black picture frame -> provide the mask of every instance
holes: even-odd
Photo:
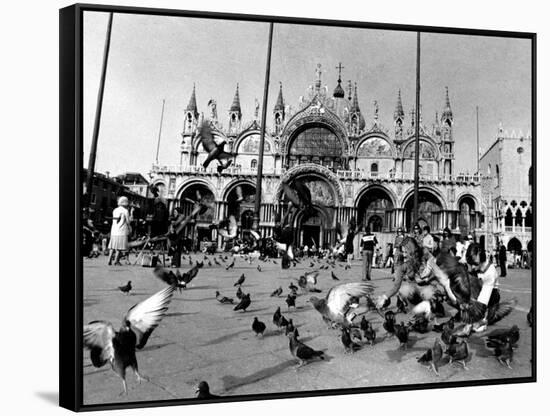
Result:
[[[60,107],[59,111],[60,137],[59,155],[60,217],[59,295],[60,331],[59,405],[74,411],[87,411],[209,403],[213,402],[195,399],[182,399],[124,403],[83,405],[83,347],[82,342],[83,268],[80,250],[81,232],[81,207],[83,155],[82,149],[83,123],[82,99],[83,83],[83,13],[87,11],[204,18],[254,22],[269,22],[295,24],[395,30],[417,32],[523,38],[531,41],[532,93],[531,99],[532,113],[532,204],[536,208],[537,182],[536,150],[537,146],[537,76],[536,72],[537,42],[537,33],[518,32],[380,23],[256,15],[237,14],[89,4],[76,4],[59,10],[60,88]],[[340,389],[287,393],[276,393],[221,397],[215,402],[228,402],[368,393],[494,385],[505,384],[530,383],[537,381],[537,326],[535,317],[532,339],[532,373],[531,377],[436,383]],[[537,271],[536,252],[534,248],[533,257],[531,301],[536,316]],[[537,212],[535,208],[533,215],[533,241],[537,247]]]

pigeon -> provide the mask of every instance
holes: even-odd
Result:
[[[462,339],[459,342],[458,339],[455,335],[452,335],[450,341],[449,345],[446,352],[450,358],[449,364],[455,361],[461,363],[465,370],[467,369],[465,362],[469,355],[468,346],[466,341]]]
[[[257,317],[255,317],[253,322],[252,325],[252,329],[257,337],[257,335],[262,335],[262,337],[266,327],[265,323],[259,321]]]
[[[113,371],[121,377],[123,385],[123,393],[127,395],[126,368],[131,367],[140,383],[144,378],[139,374],[136,356],[136,349],[141,350],[146,344],[152,332],[159,324],[165,315],[175,290],[175,286],[169,286],[130,308],[124,317],[120,329],[116,331],[111,323],[106,321],[93,321],[83,327],[83,345],[90,350],[90,357],[93,365],[99,368],[110,362]]]
[[[513,348],[514,344],[510,335],[502,338],[488,339],[486,342],[487,347],[494,349],[494,354],[497,359],[501,364],[506,365],[511,370],[510,362],[512,361],[514,352],[513,353]]]
[[[225,296],[221,296],[219,291],[216,291],[216,298],[220,303],[225,304],[233,304],[234,302],[233,298],[229,298]]]
[[[314,267],[314,263],[312,262],[311,261],[309,267]]]
[[[297,337],[299,337],[299,334],[297,328],[294,326],[293,321],[292,319],[289,319],[285,328],[285,335],[287,335],[287,337],[290,332],[295,332]]]
[[[181,275],[178,269],[176,273],[170,270],[167,270],[160,266],[157,266],[154,271],[154,275],[169,285],[173,285],[180,290],[182,289],[186,289],[187,285],[197,276],[199,267],[198,263],[186,272]]]
[[[204,254],[203,261],[208,261],[209,259],[206,254],[205,256]]]
[[[508,300],[497,303],[488,307],[486,320],[488,325],[492,325],[501,320],[512,312],[517,304],[517,300],[514,298],[509,300]]]
[[[198,386],[196,391],[195,391],[197,394],[196,398],[201,399],[213,399],[218,398],[221,396],[211,394],[209,386],[207,382],[205,381],[201,381]]]
[[[442,359],[443,355],[443,348],[441,344],[439,339],[436,338],[432,347],[425,352],[422,356],[417,359],[418,362],[422,364],[430,364],[430,370],[433,370],[436,375],[439,376],[438,367],[438,362]]]
[[[278,297],[282,294],[283,290],[282,287],[279,287],[270,294],[270,297]]]
[[[250,294],[246,294],[245,296],[244,294],[239,303],[239,304],[236,305],[234,309],[236,311],[241,310],[246,313],[246,309],[250,306],[251,303]]]
[[[531,306],[529,311],[527,315],[527,320],[529,327],[532,327],[533,323],[533,315],[534,317],[533,311],[533,307]]]
[[[395,335],[395,316],[394,312],[390,311],[387,311],[384,316],[383,328],[385,329],[387,333],[391,335]]]
[[[346,326],[350,326],[354,313],[350,314],[353,298],[358,298],[372,294],[373,286],[366,282],[352,282],[338,285],[331,288],[324,299],[319,299],[315,296],[311,297],[309,301],[313,304],[314,308],[321,314],[325,322],[340,324]]]
[[[229,167],[231,163],[231,154],[224,151],[225,141],[223,141],[217,144],[214,139],[209,121],[204,120],[198,128],[197,136],[200,137],[201,142],[204,149],[208,154],[203,164],[203,168],[207,168],[212,160],[218,160],[219,164],[217,170],[219,174],[225,169]],[[225,158],[226,162],[222,163]]]
[[[284,328],[288,327],[289,323],[289,322],[282,314],[279,318],[277,325],[281,330]]]
[[[285,182],[282,183],[282,189],[285,197],[295,206],[300,209],[303,209],[307,211],[311,211],[312,205],[312,200],[311,193],[308,187],[303,183],[299,181],[295,181],[291,184],[288,184]]]
[[[373,327],[371,323],[367,321],[366,327],[367,328],[363,329],[363,334],[368,343],[372,346],[375,342],[376,336],[376,332]]]
[[[294,283],[292,283],[287,287],[293,292],[297,292],[298,290],[298,286],[294,285]]]
[[[262,270],[259,264],[258,264],[257,268],[258,272],[261,272]]]
[[[299,364],[297,368],[301,367],[307,364],[311,360],[317,357],[323,360],[325,359],[323,351],[317,351],[308,346],[297,339],[298,335],[296,330],[288,334],[289,340],[289,348],[291,353],[293,357],[299,361]]]
[[[282,315],[281,313],[281,309],[279,306],[273,315],[272,322],[273,322],[275,326],[279,327],[279,320]]]
[[[319,273],[318,271],[313,271],[315,272],[308,272],[298,278],[298,285],[305,291],[317,293],[321,293],[321,290],[315,287]]]
[[[359,349],[360,349],[360,345],[352,341],[352,338],[350,333],[350,329],[346,327],[342,327],[341,330],[341,341],[344,347],[345,351],[345,353],[352,353]]]
[[[207,264],[208,264],[209,267],[212,267],[212,262],[209,260]]]
[[[407,301],[403,299],[398,295],[396,299],[397,312],[400,313],[406,314],[408,313],[407,306],[408,306],[408,302]]]
[[[441,318],[445,316],[445,310],[443,304],[443,300],[442,295],[438,294],[436,294],[429,300],[431,312],[436,318]]]
[[[407,347],[408,342],[409,338],[409,328],[403,323],[405,322],[400,322],[402,323],[396,325],[395,328],[395,334],[397,337],[400,343],[400,348],[402,348],[406,349]]]
[[[286,299],[285,301],[287,304],[288,309],[290,309],[290,307],[292,307],[296,308],[296,303],[295,305],[296,298],[297,297],[290,294],[289,294]]]
[[[235,262],[234,258],[233,260],[230,264],[226,266],[226,270],[228,270],[234,267],[235,263]]]
[[[222,265],[216,260],[218,259],[214,258],[214,263],[219,266]]]
[[[188,262],[191,267],[193,264],[193,262],[190,256],[189,258],[189,262]]]
[[[132,289],[131,281],[128,281],[126,285],[122,286],[119,286],[118,289],[122,292],[128,295],[130,294],[130,292]]]
[[[240,286],[239,286],[236,293],[236,297],[239,299],[242,299],[244,295],[244,293],[241,288]]]
[[[419,333],[423,334],[429,332],[429,321],[425,316],[421,315],[416,317],[415,317],[413,321],[410,323],[410,330]]]
[[[244,284],[245,278],[244,272],[239,278],[235,284],[233,285],[234,287],[237,286],[242,286],[243,282]]]
[[[331,275],[332,279],[337,281],[340,280],[332,270]]]
[[[513,325],[512,327],[506,328],[496,329],[484,335],[488,341],[496,341],[501,342],[510,341],[513,346],[516,346],[517,342],[519,341],[520,335],[519,329],[517,325]]]

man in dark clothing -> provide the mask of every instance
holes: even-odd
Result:
[[[363,259],[362,280],[371,280],[371,273],[373,254],[375,248],[378,243],[375,235],[371,233],[370,228],[368,228],[367,231],[361,240],[361,244]]]
[[[499,249],[499,253],[498,258],[499,256],[500,272],[500,277],[506,277],[507,273],[507,252],[506,248],[504,244],[501,244]]]

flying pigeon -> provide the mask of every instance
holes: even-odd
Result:
[[[238,229],[236,220],[234,216],[230,215],[228,219],[220,222],[218,226],[218,232],[223,238],[228,239],[234,239],[237,235],[237,231]]]
[[[354,282],[337,285],[331,288],[324,299],[319,299],[313,296],[310,300],[314,307],[322,316],[326,322],[340,324],[345,326],[349,326],[353,318],[350,313],[353,299],[358,298],[372,294],[373,290],[373,286],[369,283],[365,282]]]
[[[230,158],[233,156],[229,153],[224,151],[225,140],[218,144],[215,141],[211,129],[210,123],[205,120],[199,127],[197,134],[200,137],[203,148],[208,154],[203,164],[204,169],[208,166],[213,159],[218,160],[219,164],[217,169],[219,173],[230,166],[231,162]],[[226,162],[222,163],[225,158]]]
[[[106,321],[93,321],[83,327],[83,342],[85,347],[90,350],[90,356],[92,363],[95,367],[102,367],[109,362],[114,372],[121,377],[123,385],[123,393],[127,395],[126,368],[131,367],[140,383],[144,378],[139,374],[136,356],[136,349],[140,350],[145,346],[152,332],[159,324],[165,315],[174,292],[176,286],[169,286],[130,308],[124,317],[120,329],[116,331],[111,323]]]

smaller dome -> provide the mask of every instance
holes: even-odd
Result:
[[[345,92],[341,85],[341,82],[339,81],[335,89],[334,88],[333,97],[336,98],[344,98],[345,96]]]

